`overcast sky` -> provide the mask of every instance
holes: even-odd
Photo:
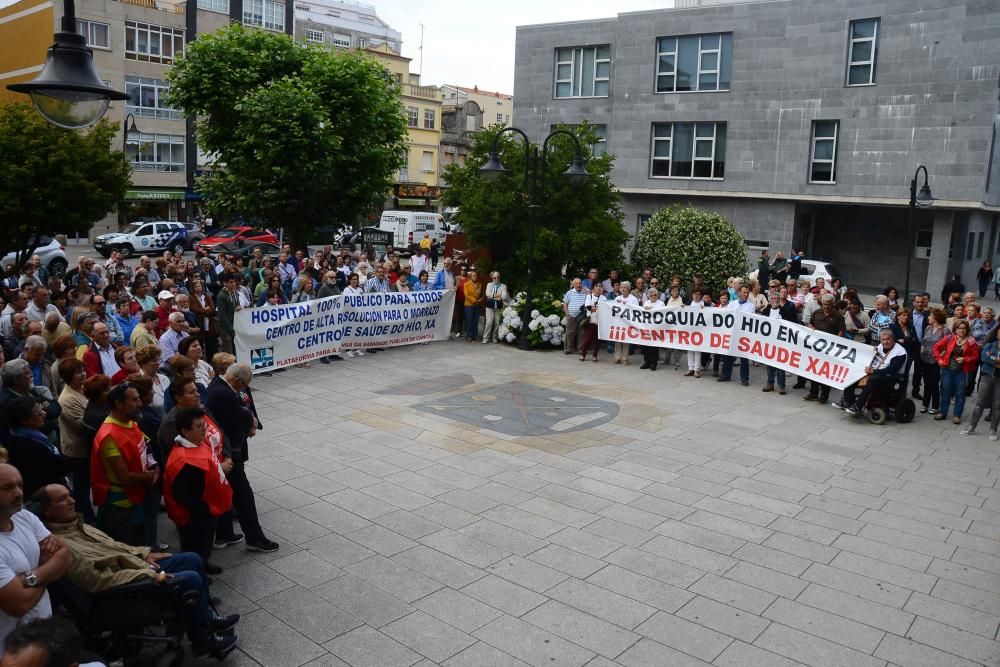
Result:
[[[618,0],[614,2],[603,0],[507,0],[494,4],[479,0],[368,0],[367,4],[374,4],[380,17],[403,34],[403,55],[413,58],[411,72],[420,71],[420,23],[424,24],[423,75],[422,82],[426,85],[455,84],[508,93],[513,90],[515,27],[521,25],[610,17],[617,13],[673,6],[673,0]],[[0,7],[12,4],[16,0],[0,0]]]

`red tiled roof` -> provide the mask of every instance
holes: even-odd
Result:
[[[484,95],[504,99],[512,99],[512,95],[496,92],[479,89],[477,87],[471,88],[459,86],[450,86],[463,93]]]

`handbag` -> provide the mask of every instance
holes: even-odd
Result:
[[[584,324],[584,322],[588,320],[590,315],[588,308],[584,305],[580,307],[579,313],[575,317],[576,322],[578,326]]]

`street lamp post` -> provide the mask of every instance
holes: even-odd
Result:
[[[48,49],[46,61],[39,75],[33,81],[7,85],[8,90],[29,94],[37,111],[52,124],[69,129],[79,129],[91,126],[103,117],[111,100],[127,100],[126,94],[108,87],[100,78],[93,61],[93,54],[84,36],[77,33],[74,0],[64,0],[64,14],[61,24],[61,31],[55,34],[53,43]]]
[[[906,270],[903,303],[909,302],[911,264],[914,251],[913,242],[916,207],[926,207],[931,205],[934,199],[928,184],[928,172],[925,166],[919,165],[910,183],[910,197],[908,209],[907,239],[906,246]],[[924,174],[923,184],[918,193],[917,182],[921,169]]]
[[[575,185],[582,183],[589,175],[584,164],[581,145],[577,136],[568,130],[558,129],[552,132],[545,138],[540,151],[538,146],[532,143],[525,132],[515,127],[505,127],[494,135],[491,149],[487,161],[480,169],[480,173],[489,178],[496,178],[509,172],[500,161],[498,149],[501,135],[508,132],[520,135],[525,144],[525,181],[530,177],[529,228],[529,237],[526,296],[518,340],[518,348],[525,351],[530,347],[527,335],[533,304],[532,296],[536,209],[541,206],[538,200],[539,170],[541,166],[543,175],[547,157],[549,142],[553,137],[561,134],[572,138],[575,145],[575,155],[570,166],[562,175]]]
[[[127,152],[127,147],[130,136],[134,136],[138,139],[140,132],[135,123],[135,118],[132,113],[128,113],[123,120],[123,144],[122,148],[123,158],[127,168],[129,163]],[[119,226],[123,227],[127,222],[125,211],[126,202],[123,198],[119,205]],[[137,147],[137,155],[138,153],[138,145]]]

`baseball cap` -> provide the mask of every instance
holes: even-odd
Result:
[[[158,295],[158,300],[173,299],[175,295],[171,292],[167,290],[162,290]]]

